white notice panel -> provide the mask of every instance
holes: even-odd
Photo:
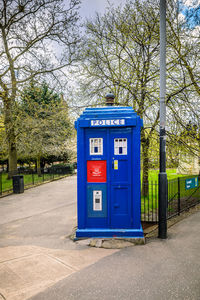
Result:
[[[102,191],[100,190],[98,191],[93,191],[93,210],[96,211],[102,211]]]

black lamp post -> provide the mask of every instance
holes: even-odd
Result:
[[[166,159],[166,132],[165,128],[166,124],[166,106],[165,102],[166,92],[166,0],[160,0],[160,161],[159,184],[159,218],[158,237],[162,239],[166,239],[167,237],[167,192],[168,187],[167,186]]]

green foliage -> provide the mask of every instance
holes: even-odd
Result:
[[[116,9],[110,5],[103,16],[97,15],[95,19],[87,21],[85,28],[87,34],[84,40],[81,59],[81,66],[78,71],[82,71],[80,79],[81,98],[85,95],[87,102],[89,97],[95,104],[105,104],[104,96],[110,90],[116,95],[115,104],[132,106],[144,121],[144,127],[141,132],[141,153],[144,182],[148,177],[148,170],[152,167],[158,167],[159,149],[159,120],[160,116],[159,105],[159,79],[160,75],[159,68],[160,63],[159,58],[160,44],[159,37],[159,1],[152,0],[132,1],[126,1]],[[167,8],[167,70],[166,74],[167,80],[166,100],[167,110],[167,167],[177,167],[180,147],[179,140],[180,133],[189,120],[193,118],[199,123],[199,105],[192,105],[192,101],[198,102],[199,80],[199,43],[200,39],[196,35],[189,32],[182,26],[177,8],[177,1],[169,0]]]
[[[17,114],[17,147],[19,156],[26,156],[39,158],[51,155],[57,156],[62,155],[67,152],[67,142],[69,145],[69,140],[72,134],[72,126],[68,114],[68,108],[66,102],[63,101],[60,96],[48,87],[46,83],[40,85],[32,83],[24,89],[19,102]]]
[[[1,1],[0,6],[0,13],[1,17],[0,26],[0,100],[4,113],[4,124],[6,128],[6,132],[7,154],[9,162],[9,171],[11,176],[17,172],[17,151],[16,140],[18,136],[15,120],[15,103],[17,102],[19,94],[22,90],[23,86],[32,80],[40,80],[45,77],[49,80],[53,80],[53,85],[59,85],[62,90],[66,83],[66,77],[63,76],[66,69],[72,62],[79,43],[79,37],[77,23],[79,17],[77,12],[80,0],[72,0],[66,1],[62,0],[22,1]],[[43,93],[41,98],[46,106],[49,98],[48,91],[48,87],[44,85]],[[31,106],[28,114],[34,116],[34,111]],[[40,110],[41,118],[44,111]],[[34,100],[40,100],[36,96]],[[26,149],[22,149],[21,154]]]
[[[58,173],[73,174],[74,172],[74,164],[69,164],[59,163],[61,164],[52,165],[52,166],[48,168],[48,171],[51,173]]]
[[[38,108],[43,108],[44,110],[39,112],[41,113],[37,116],[42,119],[48,117],[48,111],[46,111],[46,108],[55,105],[55,106],[60,104],[61,103],[61,99],[59,95],[49,88],[46,82],[44,82],[40,85],[36,85],[32,80],[30,84],[30,85],[24,88],[20,101],[21,103],[21,109],[30,116],[35,117],[38,113]]]

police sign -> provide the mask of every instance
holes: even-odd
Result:
[[[91,120],[91,126],[116,126],[125,125],[125,119],[109,119],[105,120]]]

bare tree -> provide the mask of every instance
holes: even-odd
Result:
[[[180,17],[181,7],[179,7],[179,2],[176,3],[172,0],[170,0],[168,7],[168,16],[167,20],[168,28],[168,46],[171,52],[167,55],[171,57],[171,65],[168,78],[170,82],[170,86],[175,85],[183,87],[181,93],[177,94],[168,105],[168,114],[172,120],[172,115],[177,129],[174,131],[168,132],[172,138],[173,143],[178,143],[181,152],[185,151],[192,154],[194,156],[198,156],[200,162],[200,137],[199,133],[200,127],[199,119],[200,115],[200,103],[199,99],[200,95],[200,72],[199,63],[200,55],[199,51],[200,41],[200,32],[198,24],[197,19],[195,22],[195,12],[193,15],[192,28],[189,20],[189,16],[184,17]],[[196,135],[192,130],[188,130],[188,125],[190,123],[197,127]],[[194,11],[199,10],[199,5]],[[177,132],[176,136],[173,132]]]
[[[172,18],[168,18],[167,22],[168,22],[169,29],[171,32],[171,38],[169,41],[170,46],[174,49],[174,53],[179,60],[182,67],[188,75],[190,81],[199,98],[200,94],[200,76],[199,63],[200,55],[199,51],[200,43],[200,36],[199,21],[198,16],[200,9],[200,5],[193,9],[189,8],[187,9],[188,13],[185,13],[185,18],[176,22]],[[177,15],[177,9],[174,13],[174,8],[178,8],[174,6],[169,6],[170,11],[169,14]],[[189,12],[192,9],[192,16]],[[191,23],[193,24],[191,27]],[[169,1],[173,2],[172,0]]]
[[[80,86],[88,98],[94,99],[93,103],[100,104],[104,103],[103,98],[108,91],[112,90],[116,96],[116,104],[132,106],[144,121],[144,128],[141,133],[142,151],[143,182],[148,182],[149,158],[152,152],[152,146],[158,147],[158,143],[154,143],[156,133],[159,129],[159,20],[159,1],[152,0],[134,1],[126,1],[125,5],[116,9],[110,8],[101,18],[98,14],[95,20],[86,22],[86,36],[82,49],[81,66],[78,71],[80,78]],[[168,108],[168,138],[173,137],[171,146],[173,147],[174,136],[173,135],[174,123],[178,121],[178,117],[180,110],[187,106],[186,94],[188,96],[194,85],[194,81],[190,81],[190,74],[186,72],[187,68],[183,66],[179,58],[176,54],[176,50],[177,43],[174,39],[174,34],[179,34],[181,30],[185,33],[185,26],[181,27],[176,1],[171,0],[168,6],[167,49],[167,89],[166,104]],[[191,60],[195,61],[197,54],[190,45],[187,49],[187,61]],[[186,38],[180,42],[184,45]],[[169,25],[170,23],[173,27],[173,32]],[[183,122],[186,126],[188,119]]]
[[[66,5],[66,1],[60,0],[1,0],[0,5],[0,99],[3,103],[4,117],[8,147],[9,159],[9,169],[10,175],[15,174],[17,167],[17,154],[15,130],[15,102],[19,92],[23,85],[34,78],[38,78],[47,74],[56,80],[59,72],[61,72],[72,63],[78,40],[76,25],[78,20],[77,8],[78,10],[79,0],[70,0]]]
[[[125,105],[131,105],[134,109],[145,121],[147,127],[152,126],[150,130],[142,130],[143,178],[144,182],[148,181],[149,157],[149,149],[151,137],[158,123],[159,117],[158,107],[159,95],[158,77],[159,75],[159,65],[158,61],[159,55],[159,33],[158,10],[156,4],[152,6],[150,1],[128,1],[123,9],[119,8],[115,10],[111,9],[102,17],[97,15],[95,21],[87,22],[86,27],[87,32],[82,54],[82,74],[83,78],[82,85],[83,89],[87,91],[90,98],[95,94],[101,100],[107,91],[112,90],[116,96],[116,104]]]

